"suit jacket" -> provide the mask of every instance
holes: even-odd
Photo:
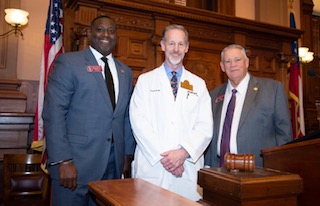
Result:
[[[46,143],[48,159],[47,163],[49,164],[65,160],[72,159],[78,170],[78,184],[87,184],[89,181],[101,179],[107,166],[113,135],[116,159],[117,170],[121,173],[123,172],[125,154],[133,155],[135,142],[131,130],[128,111],[133,85],[133,74],[131,69],[116,59],[114,59],[118,75],[119,83],[119,91],[118,100],[114,112],[105,81],[101,72],[88,69],[87,66],[99,66],[90,49],[85,50],[77,52],[71,52],[59,55],[55,61],[49,77],[45,95],[43,113]],[[52,178],[58,178],[58,166],[49,166],[49,171]]]
[[[281,82],[270,79],[254,77],[250,75],[250,78],[246,95],[239,123],[237,138],[237,149],[239,154],[244,154],[253,153],[255,156],[255,164],[258,166],[262,166],[263,160],[260,155],[262,149],[281,145],[292,140],[292,130],[288,105],[288,100]],[[225,94],[227,83],[226,83],[221,86],[211,91],[210,95],[212,99],[212,107],[214,123],[214,129],[212,141],[205,154],[205,165],[213,167],[220,167],[220,159],[217,153],[217,144],[219,132],[221,115],[226,115],[221,113],[223,104],[223,95]]]
[[[204,159],[203,154],[212,137],[213,122],[211,108],[211,99],[204,80],[184,69],[183,70],[180,82],[188,81],[190,85],[183,86],[179,85],[177,96],[175,102],[169,80],[163,65],[162,66],[144,74],[140,75],[133,93],[130,105],[130,118],[134,135],[137,141],[137,145],[132,170],[133,177],[138,178],[142,178],[154,184],[179,194],[187,198],[194,200],[198,200],[202,197],[197,193],[197,171],[204,166]],[[190,156],[184,163],[184,171],[181,178],[176,177],[164,169],[160,161],[163,157],[160,154],[166,151],[182,148],[181,147],[185,148]]]

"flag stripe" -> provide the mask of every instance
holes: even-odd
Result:
[[[44,128],[42,116],[43,105],[45,92],[49,74],[51,70],[53,62],[58,55],[64,52],[63,47],[63,19],[62,0],[50,0],[47,17],[46,24],[44,39],[44,43],[41,64],[40,70],[39,89],[38,100],[35,117],[33,141],[31,147],[36,150],[42,151],[42,158],[43,168],[45,168],[46,156],[46,152],[44,132]]]
[[[297,62],[293,63],[290,64],[290,71],[289,90],[289,94],[291,105],[291,117],[293,132],[293,138],[295,139],[301,137],[305,135],[304,117],[303,104],[303,97],[302,80],[300,72],[300,64],[298,56],[298,44],[297,40],[296,40],[292,42],[291,50],[292,48],[292,55],[296,56]],[[292,10],[290,13],[290,27],[292,28],[296,28],[294,16],[294,14]]]

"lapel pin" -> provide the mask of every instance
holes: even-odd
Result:
[[[256,87],[254,87],[253,90],[256,91],[259,89]]]
[[[221,95],[215,99],[215,103],[222,102],[220,101],[224,100],[224,95],[225,94]]]

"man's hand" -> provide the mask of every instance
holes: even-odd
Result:
[[[177,177],[178,179],[178,177],[182,177],[182,173],[184,172],[184,166],[182,165],[175,170],[171,172],[171,173]]]
[[[124,178],[131,178],[131,162],[133,161],[133,157],[130,155],[125,155],[124,167],[124,171],[123,172]]]
[[[184,165],[184,162],[189,155],[187,151],[183,148],[179,148],[181,149],[172,150],[159,154],[164,157],[161,160],[161,162],[164,168],[169,172],[170,172],[177,177],[181,177],[184,170],[183,163]]]
[[[66,188],[68,188],[72,191],[74,191],[77,185],[77,170],[75,166],[71,160],[69,160],[59,164],[59,179],[60,185]]]

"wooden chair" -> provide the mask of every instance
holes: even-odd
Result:
[[[4,171],[4,202],[5,206],[21,205],[36,206],[45,206],[49,205],[48,189],[49,187],[49,177],[41,168],[41,154],[5,154],[3,167]]]

